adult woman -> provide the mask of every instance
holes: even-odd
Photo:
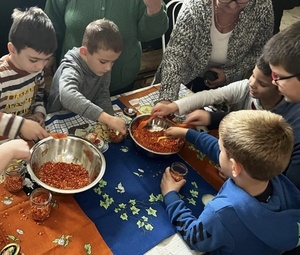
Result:
[[[187,84],[197,77],[202,77],[206,70],[211,70],[217,73],[218,78],[214,81],[208,79],[205,85],[212,88],[224,85],[241,78],[244,73],[254,67],[255,61],[261,53],[263,46],[272,35],[273,29],[273,13],[271,0],[190,0],[184,2],[179,14],[169,42],[161,64],[156,74],[157,82],[161,81],[160,97],[159,100],[168,100],[172,101],[178,97],[179,87],[180,83]]]
[[[123,38],[123,50],[119,58],[114,64],[112,71],[112,77],[110,89],[112,95],[127,91],[132,89],[134,81],[139,71],[141,56],[141,50],[140,41],[149,41],[159,37],[168,29],[168,18],[163,4],[161,0],[116,0],[112,1],[108,0],[91,0],[87,1],[65,0],[47,0],[45,10],[52,21],[57,33],[59,49],[56,56],[59,60],[70,49],[75,46],[80,46],[85,27],[92,21],[101,18],[106,18],[112,21],[118,26]]]

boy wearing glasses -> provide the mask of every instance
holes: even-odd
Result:
[[[270,64],[272,71],[273,84],[277,86],[279,90],[284,97],[286,101],[291,102],[300,102],[300,21],[294,23],[288,27],[272,37],[267,43],[264,48],[263,52],[265,60]],[[300,176],[300,169],[299,174]]]

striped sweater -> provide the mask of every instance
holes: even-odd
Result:
[[[160,96],[159,100],[168,100],[175,101],[178,97],[180,83],[186,84],[205,72],[211,55],[212,47],[210,36],[210,30],[212,22],[212,0],[190,0],[184,2],[177,19],[176,24],[173,30],[161,64],[156,74],[156,82],[161,82]],[[224,71],[226,79],[226,84],[233,82],[235,78],[241,76],[245,71],[253,68],[258,57],[261,53],[263,47],[267,41],[272,36],[273,28],[273,13],[271,0],[249,0],[248,4],[240,14],[238,21],[229,39],[229,45],[227,55],[227,63],[219,67]]]
[[[28,73],[24,71],[17,69],[8,58],[8,54],[0,59],[0,111],[2,112],[9,113],[25,117],[33,114],[37,112],[41,112],[46,117],[46,111],[44,107],[43,99],[44,93],[44,75],[43,71],[36,73]]]
[[[6,140],[4,139],[15,139],[19,133],[19,131],[23,122],[24,118],[23,117],[12,114],[6,114],[2,112],[0,112],[0,143],[2,143]]]
[[[46,112],[43,101],[44,91],[44,75],[43,71],[31,74],[16,68],[9,59],[8,54],[0,59],[0,113],[1,111],[0,120],[0,136],[1,144],[3,141],[3,137],[12,139],[16,137],[23,122],[23,117],[27,117],[37,112],[40,112],[46,116]],[[8,113],[6,115],[2,113]]]

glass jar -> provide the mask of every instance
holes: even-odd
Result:
[[[52,206],[52,196],[51,192],[43,188],[38,188],[34,190],[33,191],[30,196],[31,211],[31,215],[34,220],[40,222],[46,220],[50,215],[51,210]]]
[[[5,187],[9,192],[14,193],[18,192],[23,189],[23,182],[25,178],[26,167],[24,161],[20,160],[14,160],[10,162],[5,171],[4,187]]]
[[[174,162],[171,164],[170,171],[170,172],[174,180],[177,182],[183,179],[185,179],[188,172],[188,169],[185,164],[184,164],[180,162]]]

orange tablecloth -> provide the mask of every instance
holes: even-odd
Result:
[[[15,195],[5,190],[3,184],[0,184],[0,247],[3,248],[7,243],[15,242],[21,245],[21,251],[26,255],[74,255],[95,254],[108,255],[112,253],[104,241],[94,225],[83,212],[71,195],[67,195],[53,194],[53,206],[50,217],[42,223],[37,223],[31,219],[29,199],[23,191]]]

